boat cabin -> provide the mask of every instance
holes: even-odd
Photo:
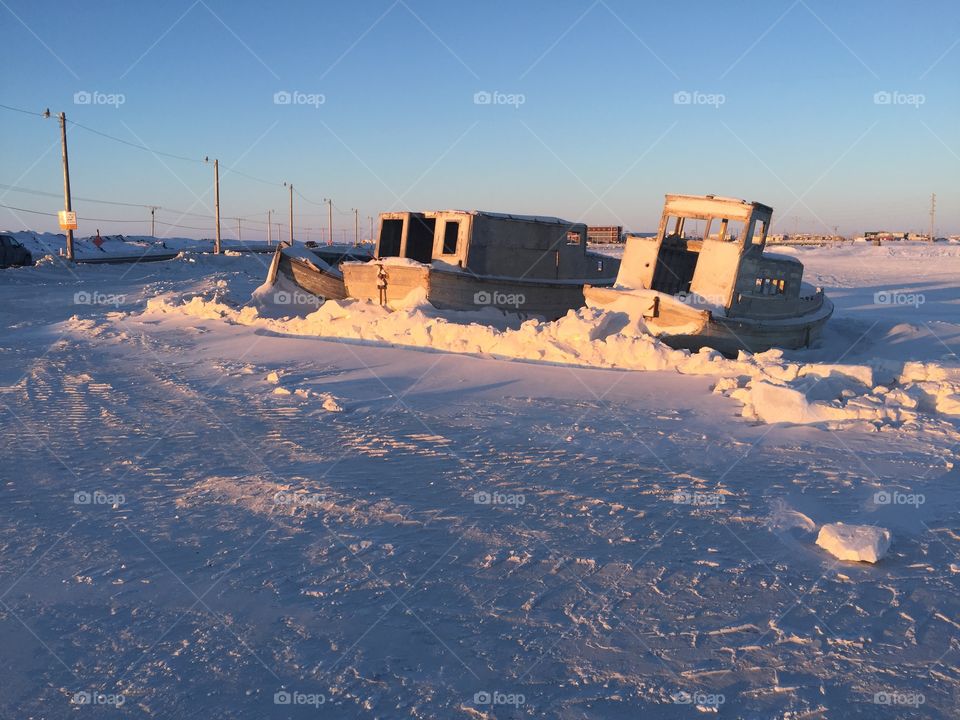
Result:
[[[759,314],[771,317],[796,312],[791,303],[771,303],[770,300],[796,300],[800,298],[803,265],[792,257],[764,253],[773,208],[760,203],[713,196],[667,195],[657,235],[652,238],[633,237],[629,239],[617,284],[621,286],[650,289],[667,294],[688,296],[692,303],[727,309],[727,315]]]
[[[585,224],[574,223],[551,217],[512,215],[478,211],[441,211],[381,213],[375,258],[398,257],[432,265],[437,269],[458,269],[479,276],[517,277],[529,279],[577,279],[592,280],[615,277],[618,261],[587,252],[587,228]]]

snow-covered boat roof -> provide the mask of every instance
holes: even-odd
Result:
[[[580,222],[574,222],[552,216],[525,215],[493,212],[492,211],[476,210],[447,209],[445,210],[438,210],[422,211],[426,214],[433,214],[454,213],[502,219],[530,222],[546,223],[567,226],[573,226],[585,224]]]
[[[724,197],[713,195],[666,194],[665,210],[676,210],[686,213],[709,215],[716,215],[724,212],[728,215],[734,217],[747,217],[755,210],[759,210],[766,214],[772,214],[773,210],[770,206],[760,203],[741,199]]]

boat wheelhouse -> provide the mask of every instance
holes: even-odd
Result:
[[[772,347],[795,348],[807,346],[817,339],[834,306],[821,290],[803,282],[803,263],[791,256],[764,252],[773,209],[760,203],[713,196],[667,195],[656,238],[629,237],[614,288],[587,287],[586,291],[588,305],[612,309],[620,303],[639,303],[646,327],[674,347],[694,349],[711,346],[731,356],[741,349],[757,353]]]
[[[513,215],[487,212],[451,210],[420,212],[394,212],[381,214],[375,258],[367,263],[347,262],[342,265],[347,296],[395,306],[401,304],[412,294],[422,290],[429,302],[439,309],[478,310],[485,306],[553,320],[584,304],[583,287],[587,282],[597,286],[613,285],[620,261],[587,251],[587,226],[551,217]]]

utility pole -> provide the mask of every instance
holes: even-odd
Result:
[[[241,232],[241,218],[239,217],[237,218],[238,228],[238,241],[242,241]]]
[[[327,199],[323,200],[328,204],[328,220],[329,232],[330,244],[332,245],[334,241],[333,236],[334,232],[333,225],[333,216],[332,199]]]
[[[310,227],[306,227],[305,230],[305,241],[309,241],[309,239]]]
[[[268,224],[267,222],[268,230],[268,246],[272,245],[272,233],[271,218],[272,210],[268,210]]]
[[[935,225],[936,203],[936,195],[934,192],[931,196],[930,219],[930,241],[933,242],[935,238]]]
[[[151,220],[151,237],[156,238],[155,231],[155,209],[162,209],[158,206],[150,206]]]
[[[215,254],[220,254],[221,250],[221,236],[220,213],[219,188],[219,176],[218,159],[214,159],[215,188],[215,207],[216,229],[214,251]],[[209,158],[205,159],[209,162]]]
[[[290,244],[292,247],[294,240],[293,210],[293,187],[292,182],[289,186],[289,220],[290,224],[289,235]]]
[[[374,239],[373,234],[373,218],[372,216],[368,216],[369,224],[369,239],[372,243]]]
[[[355,247],[359,247],[359,212],[358,208],[353,210],[355,217]]]
[[[64,112],[59,112],[59,121],[61,132],[63,173],[64,181],[65,210],[70,213],[72,210],[67,142],[66,131],[66,121]],[[66,250],[68,262],[75,260],[74,256],[73,229],[66,229]]]

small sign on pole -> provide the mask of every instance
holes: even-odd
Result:
[[[77,215],[75,211],[59,211],[58,213],[59,225],[62,230],[74,230],[78,229],[77,220]]]

